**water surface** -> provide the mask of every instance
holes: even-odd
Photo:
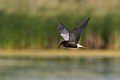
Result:
[[[0,80],[120,80],[120,59],[116,58],[93,58],[73,58],[75,59],[69,58],[57,58],[51,59],[31,58],[2,58],[1,56],[0,61]]]

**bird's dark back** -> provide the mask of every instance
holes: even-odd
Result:
[[[77,44],[74,42],[67,41],[63,41],[63,46],[73,48],[77,48]]]

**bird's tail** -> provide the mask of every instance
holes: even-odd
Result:
[[[86,48],[86,47],[79,44],[77,44],[77,48]]]

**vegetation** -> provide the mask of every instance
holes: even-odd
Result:
[[[25,0],[15,1],[13,0],[9,1],[0,0],[1,4],[0,9],[0,48],[19,48],[17,49],[24,48],[32,48],[36,49],[41,48],[57,48],[57,47],[59,43],[62,39],[58,33],[57,29],[57,25],[62,21],[65,26],[66,26],[68,30],[72,30],[73,27],[78,25],[83,19],[90,16],[92,18],[91,19],[88,25],[83,34],[81,41],[86,46],[90,48],[120,48],[120,38],[119,33],[120,35],[120,30],[119,24],[120,26],[119,20],[120,22],[119,6],[118,4],[119,0],[115,0],[113,4],[112,2],[114,1],[109,1],[110,4],[109,4],[105,6],[102,3],[107,4],[108,0],[104,1],[106,2],[101,2],[95,1],[95,3],[92,2],[88,0],[84,0],[87,1],[85,2],[82,0],[74,0],[76,1],[70,0],[71,1],[65,0],[57,0],[53,3],[46,0],[39,0],[37,3],[37,0]],[[86,2],[89,4],[85,6]],[[48,2],[49,3],[51,4],[49,6]],[[68,7],[65,6],[67,5]]]
[[[73,27],[73,26],[77,26],[86,16],[84,13],[84,15],[80,14],[75,15],[71,14],[63,14],[52,16],[45,16],[41,15],[37,16],[31,16],[20,14],[7,14],[4,12],[0,12],[0,47],[3,48],[54,48],[57,46],[61,39],[57,31],[57,26],[60,21],[62,21],[69,30],[70,27],[70,31]],[[82,42],[86,44],[88,47],[87,43],[89,43],[89,40],[86,38],[90,36],[95,39],[93,44],[92,44],[92,40],[91,43],[94,47],[92,48],[102,47],[102,48],[106,47],[105,48],[112,44],[113,46],[115,43],[115,37],[118,38],[117,41],[120,37],[118,36],[117,37],[114,35],[118,35],[119,32],[120,33],[119,29],[120,22],[119,24],[120,18],[120,16],[116,14],[108,14],[104,16],[91,16],[91,19],[83,35]],[[98,38],[100,39],[102,44],[98,45],[97,42],[98,43],[97,37]],[[97,44],[94,45],[94,42],[95,43]],[[95,47],[97,45],[99,46]],[[92,35],[87,35],[90,34]]]

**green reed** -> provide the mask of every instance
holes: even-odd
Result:
[[[91,18],[90,23],[89,21],[88,25],[83,34],[81,41],[84,43],[88,40],[86,40],[87,35],[91,32],[96,36],[99,36],[100,38],[103,42],[105,47],[109,46],[110,44],[114,44],[115,40],[114,39],[115,36],[113,35],[117,32],[120,33],[119,29],[120,29],[119,25],[120,25],[119,20],[120,22],[120,15],[115,13],[110,13],[105,15],[99,16],[90,15],[86,14],[71,14],[67,13],[63,14],[59,14],[50,16],[42,15],[38,15],[32,16],[24,14],[20,14],[16,13],[8,14],[3,11],[1,11],[0,14],[0,48],[19,48],[17,49],[24,48],[57,48],[57,46],[62,39],[58,33],[57,28],[59,22],[63,22],[63,23],[66,27],[68,30],[72,30],[73,27],[78,25],[83,19],[90,16]]]

